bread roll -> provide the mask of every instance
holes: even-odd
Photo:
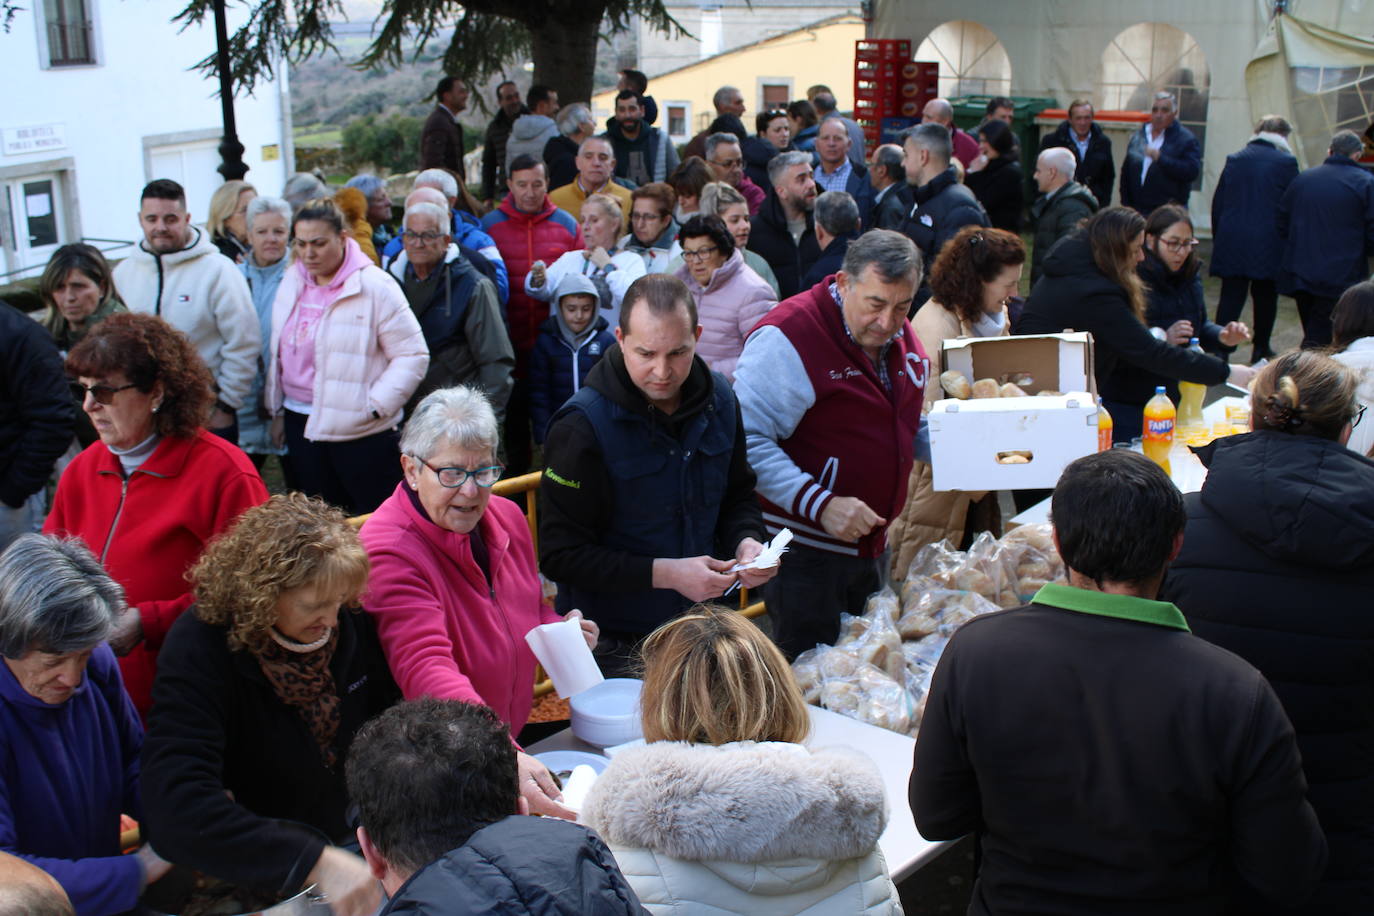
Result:
[[[942,387],[950,396],[959,399],[969,399],[972,395],[972,388],[966,377],[957,370],[949,370],[941,374],[939,378]]]
[[[974,382],[972,388],[972,397],[976,399],[987,398],[995,398],[999,397],[999,387],[998,383],[995,379],[985,378]]]
[[[1028,397],[1027,393],[1021,388],[1013,383],[1009,382],[1002,385],[999,390],[999,396],[1004,398],[1009,397]]]

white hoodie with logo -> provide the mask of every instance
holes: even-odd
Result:
[[[113,277],[117,292],[130,311],[158,315],[187,336],[209,368],[220,400],[235,409],[244,406],[250,395],[261,346],[261,331],[248,286],[238,266],[220,253],[203,230],[192,227],[193,241],[187,248],[160,255],[148,251],[141,242],[136,251],[114,268]]]

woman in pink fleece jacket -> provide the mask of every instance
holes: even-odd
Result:
[[[533,627],[561,619],[543,599],[530,532],[524,514],[513,501],[490,494],[503,469],[496,459],[498,428],[493,410],[482,391],[468,387],[437,389],[420,402],[400,441],[404,480],[363,526],[360,535],[373,566],[365,606],[375,617],[379,637],[394,677],[406,699],[428,696],[479,703],[492,708],[509,726],[513,739],[526,722],[532,706],[535,659],[523,637]],[[518,753],[521,795],[529,801],[531,813],[575,818],[575,813],[558,802],[562,798],[544,765],[522,751]],[[590,647],[595,645],[599,628],[584,619],[581,625]]]
[[[712,370],[720,373],[733,384],[734,371],[745,342],[753,328],[777,303],[776,295],[766,281],[744,262],[742,251],[737,249],[732,235],[720,218],[713,216],[695,216],[687,221],[678,235],[684,263],[675,273],[688,287],[697,305],[701,333],[696,352]]]

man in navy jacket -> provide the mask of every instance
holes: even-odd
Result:
[[[1172,202],[1186,207],[1192,184],[1201,171],[1201,150],[1195,135],[1177,121],[1177,100],[1171,93],[1157,92],[1152,105],[1150,121],[1132,136],[1121,172],[1121,203],[1147,216],[1160,205]]]
[[[1280,265],[1279,290],[1295,297],[1304,329],[1303,347],[1320,347],[1331,343],[1331,313],[1337,299],[1348,287],[1368,276],[1367,256],[1374,250],[1374,177],[1355,161],[1362,148],[1362,141],[1353,131],[1343,130],[1333,136],[1325,162],[1300,174],[1289,185],[1279,202],[1276,225],[1284,244]]]

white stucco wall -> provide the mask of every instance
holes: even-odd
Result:
[[[215,48],[212,23],[179,33],[169,19],[184,5],[178,0],[86,0],[94,22],[96,64],[47,69],[42,66],[42,1],[36,0],[17,14],[9,34],[0,33],[0,85],[7,87],[0,108],[0,130],[10,142],[17,129],[38,125],[60,125],[64,147],[16,152],[12,141],[0,150],[0,187],[9,189],[27,173],[58,171],[62,177],[58,204],[65,204],[62,242],[91,238],[131,240],[140,237],[135,216],[140,188],[153,177],[174,177],[188,188],[188,207],[198,222],[205,216],[209,193],[223,180],[215,170],[222,124],[216,84],[190,68]],[[246,150],[247,178],[264,194],[278,194],[289,171],[289,137],[283,137],[283,84],[264,80],[251,98],[241,95],[235,101],[238,135]],[[16,231],[25,232],[23,215],[12,212],[19,195],[0,193],[0,238],[4,252],[0,274],[20,266]],[[230,32],[246,17],[244,7],[229,7]],[[277,145],[279,159],[264,162],[264,146]]]

